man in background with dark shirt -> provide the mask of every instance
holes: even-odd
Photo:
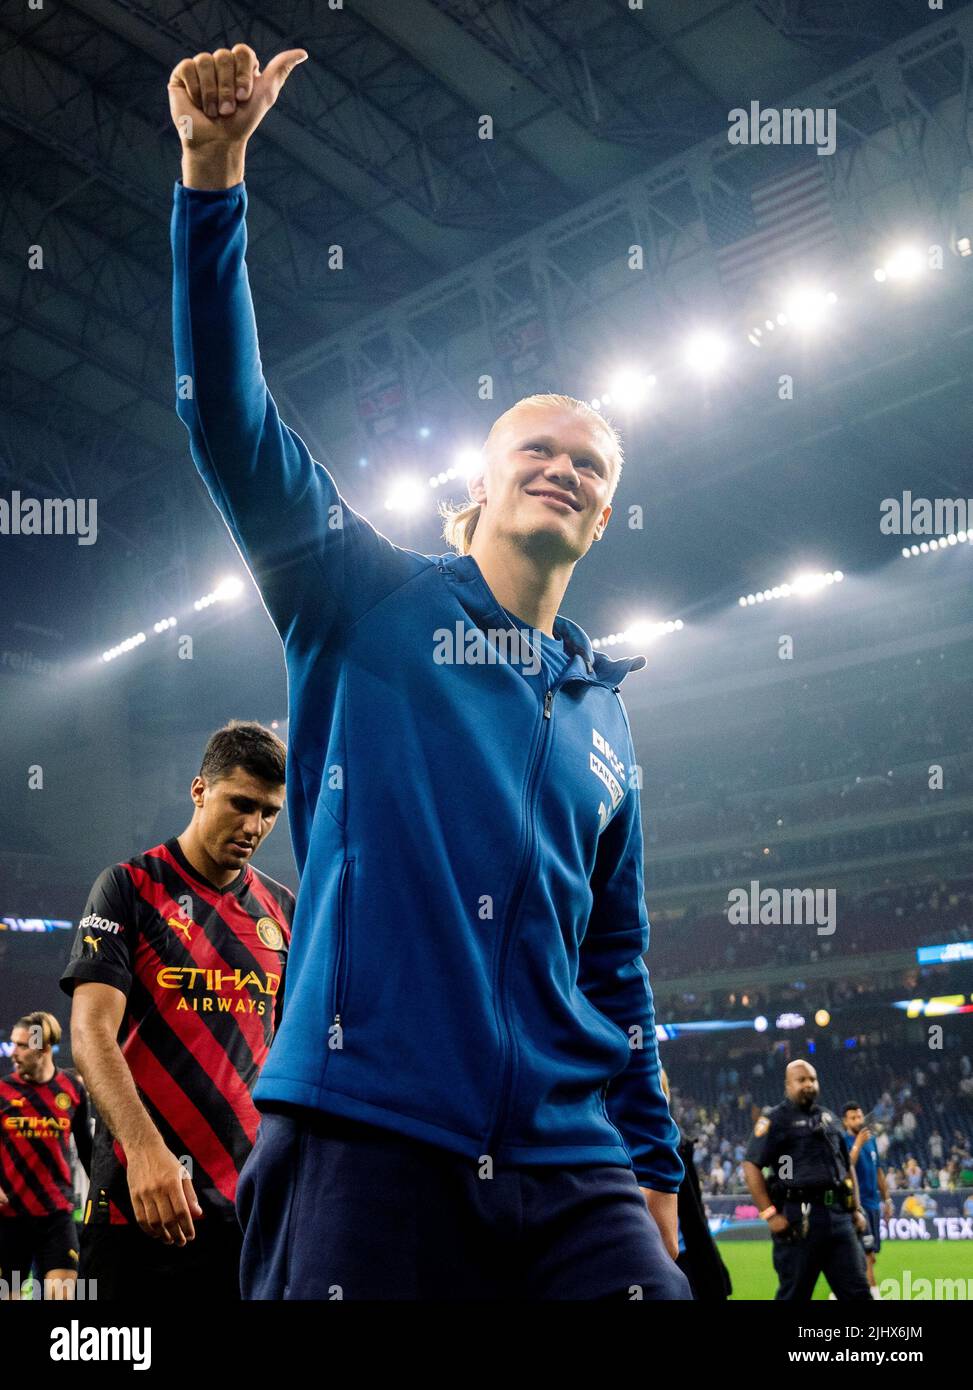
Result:
[[[102,872],[91,891],[61,984],[72,997],[72,1047],[98,1111],[82,1246],[82,1274],[98,1281],[99,1297],[205,1292],[208,1300],[239,1298],[240,1233],[234,1211],[237,1177],[256,1137],[258,1117],[251,1095],[276,1027],[294,904],[292,892],[251,867],[253,853],[272,829],[283,804],[286,754],[281,740],[258,724],[233,721],[210,738],[190,792],[195,812],[183,834]]]
[[[815,1068],[801,1059],[790,1062],[785,1073],[786,1100],[757,1120],[744,1160],[744,1174],[753,1199],[772,1233],[774,1267],[780,1281],[775,1299],[785,1301],[810,1301],[819,1275],[823,1272],[838,1301],[870,1301],[863,1251],[855,1231],[866,1229],[860,1208],[857,1185],[844,1140],[844,1130],[834,1114],[818,1105],[819,1085]],[[764,1169],[770,1172],[769,1184]]]
[[[33,1269],[43,1281],[43,1297],[60,1300],[73,1297],[78,1265],[78,1236],[74,1216],[75,1200],[70,1148],[73,1137],[84,1172],[90,1172],[91,1145],[86,1088],[75,1070],[57,1068],[52,1050],[61,1040],[61,1027],[55,1016],[43,1010],[22,1015],[11,1031],[15,1069],[0,1082],[0,1297],[17,1300]]]

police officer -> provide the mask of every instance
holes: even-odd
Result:
[[[857,1184],[843,1136],[843,1127],[834,1115],[816,1104],[819,1086],[815,1069],[803,1060],[790,1062],[785,1073],[786,1100],[757,1120],[744,1162],[744,1172],[751,1195],[772,1233],[774,1266],[779,1280],[776,1300],[810,1301],[819,1275],[822,1271],[838,1301],[870,1301],[863,1248],[855,1232],[866,1230],[867,1223],[860,1209]],[[764,1169],[771,1170],[765,1181]]]

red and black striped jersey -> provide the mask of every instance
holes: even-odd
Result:
[[[191,866],[175,838],[102,872],[92,888],[60,985],[69,993],[81,982],[102,982],[118,988],[128,999],[118,1039],[141,1099],[168,1148],[186,1165],[204,1213],[232,1217],[238,1175],[253,1145],[259,1118],[251,1095],[270,1046],[279,1014],[295,898],[291,891],[248,865],[224,890],[216,887]],[[96,1113],[90,1197],[84,1220],[123,1223],[134,1220],[126,1179],[124,1150]]]
[[[69,1142],[74,1135],[81,1162],[87,1172],[90,1166],[91,1142],[87,1093],[76,1071],[59,1068],[46,1083],[32,1082],[13,1072],[0,1079],[0,1185],[9,1202],[0,1207],[0,1217],[45,1216],[74,1209],[75,1201]]]

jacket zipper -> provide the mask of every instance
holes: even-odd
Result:
[[[532,853],[533,839],[533,801],[537,776],[546,748],[546,727],[543,721],[550,721],[555,691],[548,689],[545,693],[541,728],[528,783],[527,808],[527,845],[513,900],[516,906],[509,916],[511,925],[502,943],[497,978],[497,994],[506,1040],[502,1037],[503,1057],[500,1092],[491,1125],[485,1152],[491,1155],[505,1124],[510,1098],[510,1078],[513,1049],[513,1038],[504,1012],[503,995],[506,962],[522,900]]]
[[[341,1009],[343,1001],[343,975],[346,952],[346,912],[347,880],[351,861],[345,860],[343,864],[339,884],[339,901],[338,944],[336,957],[333,992],[333,1025],[341,1026]]]

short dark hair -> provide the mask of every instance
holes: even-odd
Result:
[[[211,783],[229,776],[235,767],[239,767],[253,776],[270,784],[277,785],[284,784],[286,777],[286,746],[272,731],[253,721],[231,720],[222,728],[211,735],[205,747],[199,775]]]
[[[859,1102],[849,1102],[851,1101],[845,1103],[842,1112],[842,1116],[846,1115],[851,1111],[861,1110],[862,1108]]]

